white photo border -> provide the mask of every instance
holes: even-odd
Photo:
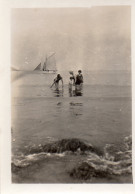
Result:
[[[11,100],[10,77],[10,63],[11,55],[10,30],[11,30],[10,26],[11,8],[41,8],[54,7],[52,8],[61,7],[80,7],[103,6],[118,6],[120,5],[131,6],[132,24],[132,35],[131,39],[132,49],[132,107],[132,125],[133,151],[132,155],[135,159],[135,152],[134,154],[135,146],[135,134],[134,130],[135,126],[134,121],[135,112],[134,108],[135,90],[135,85],[134,87],[135,79],[134,75],[135,69],[135,8],[135,4],[133,0],[0,0],[0,17],[1,29],[0,36],[1,50],[2,56],[0,62],[0,85],[1,93],[0,97],[1,109],[0,122],[1,134],[1,159],[0,163],[1,179],[1,193],[4,194],[37,194],[65,193],[77,193],[106,194],[133,194],[135,191],[134,179],[135,173],[135,164],[134,159],[132,164],[133,168],[133,184],[13,184],[11,181],[11,129],[10,131],[11,123]]]

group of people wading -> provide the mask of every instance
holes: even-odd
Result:
[[[82,71],[80,70],[78,70],[78,74],[75,76],[73,71],[70,71],[69,74],[70,74],[69,81],[69,89],[72,89],[72,86],[77,86],[75,87],[80,86],[82,86],[83,82],[83,78]],[[51,87],[54,85],[55,85],[57,89],[59,86],[59,81],[61,81],[62,82],[62,86],[63,88],[63,79],[61,75],[59,73],[56,78],[55,78],[53,83]]]

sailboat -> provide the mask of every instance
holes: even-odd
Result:
[[[55,56],[54,58],[55,53],[51,54],[50,56],[46,57],[46,59],[44,63],[43,62],[43,66],[41,62],[39,65],[34,69],[34,71],[38,71],[44,73],[56,73],[57,72],[56,65]]]
[[[19,71],[19,69],[13,66],[11,66],[11,71]]]

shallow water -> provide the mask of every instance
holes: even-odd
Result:
[[[55,75],[39,74],[34,73],[14,72],[12,84],[12,162],[19,168],[12,172],[12,181],[16,183],[85,183],[131,183],[132,181],[131,147],[126,147],[124,138],[127,137],[132,144],[131,133],[131,88],[129,84],[125,84],[127,80],[130,80],[128,76],[120,78],[120,84],[114,85],[115,75],[110,74],[110,80],[106,81],[105,78],[99,83],[98,79],[90,85],[91,77],[89,79],[86,74],[86,83],[80,91],[69,91],[66,80],[62,90],[61,84],[59,91],[54,88],[50,89],[50,86]],[[30,149],[37,148],[50,142],[54,142],[66,138],[77,138],[84,142],[92,144],[92,146],[104,152],[102,158],[97,154],[94,155],[90,153],[83,154],[79,152],[74,153],[70,152],[62,153],[30,153]],[[108,177],[93,177],[87,180],[78,179],[71,177],[69,172],[82,161],[90,162],[90,159],[93,166],[97,168],[96,162],[99,162],[102,167],[108,169],[110,164],[113,174]],[[114,155],[118,155],[119,161],[114,161]],[[127,158],[122,158],[121,154],[127,155]],[[113,173],[117,171],[120,174]]]

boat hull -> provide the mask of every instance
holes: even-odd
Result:
[[[44,74],[56,74],[58,72],[54,72],[44,71],[40,71],[37,73]]]

